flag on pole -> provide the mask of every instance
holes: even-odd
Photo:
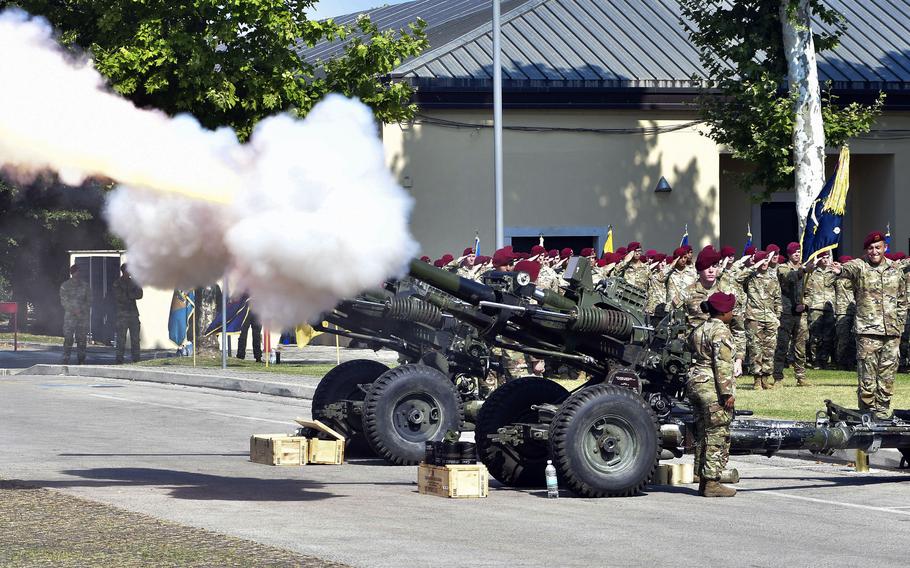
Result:
[[[680,242],[680,246],[688,246],[689,244],[689,238],[688,227],[686,223],[684,231],[684,234]]]
[[[607,235],[604,244],[603,253],[614,253],[613,234],[613,229],[612,225],[609,225]]]
[[[227,321],[226,332],[231,333],[240,332],[245,321],[249,315],[249,297],[245,295],[239,299],[233,300],[229,300],[226,308],[227,314]],[[222,315],[219,311],[214,319],[205,331],[203,335],[207,336],[216,333],[220,333],[222,328]]]
[[[170,310],[168,321],[169,338],[177,345],[182,346],[187,337],[188,324],[193,313],[195,305],[195,295],[194,291],[186,292],[179,290],[174,290]]]
[[[746,243],[745,243],[743,251],[743,256],[745,256],[748,248],[753,246],[753,237],[751,231],[750,223],[747,223]]]
[[[474,252],[475,256],[480,256],[480,252],[481,252],[480,246],[479,233],[475,232],[474,248]]]
[[[807,216],[806,225],[802,238],[803,262],[808,262],[824,252],[830,252],[837,248],[840,239],[842,222],[845,211],[846,196],[849,189],[849,149],[845,145],[841,150],[837,166],[834,173],[825,184],[813,203]]]
[[[885,237],[885,252],[890,252],[891,235],[890,228],[890,223],[887,224],[887,225]]]

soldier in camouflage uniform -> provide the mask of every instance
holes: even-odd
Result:
[[[804,277],[806,272],[801,262],[802,254],[800,244],[792,241],[787,247],[788,262],[778,266],[778,279],[781,289],[781,316],[774,358],[773,378],[776,386],[783,386],[783,370],[786,364],[787,356],[792,346],[794,354],[794,369],[798,386],[810,386],[805,376],[806,350],[808,335],[808,327],[806,309],[803,298]]]
[[[461,277],[468,279],[473,279],[476,271],[477,270],[475,266],[476,256],[472,247],[469,247],[464,249],[462,257],[457,260],[458,266],[456,270],[456,274]]]
[[[650,274],[650,270],[647,264],[642,257],[641,246],[639,242],[631,242],[626,248],[626,256],[619,262],[614,270],[614,275],[621,277],[629,283],[639,287],[646,291]]]
[[[807,348],[807,357],[809,362],[822,369],[826,368],[833,352],[835,327],[834,308],[835,299],[834,275],[829,268],[831,264],[830,253],[820,253],[818,257],[815,270],[810,271],[805,283],[805,303],[807,307],[808,317],[809,338]]]
[[[77,364],[84,364],[86,355],[86,337],[91,306],[91,293],[89,285],[82,279],[78,265],[73,265],[70,269],[71,277],[60,286],[59,295],[64,312],[63,329],[64,342],[63,357],[63,365],[69,365],[74,339],[77,346]]]
[[[747,291],[746,324],[752,339],[752,373],[754,377],[754,388],[769,389],[773,387],[773,361],[779,324],[779,316],[781,312],[781,293],[777,275],[770,269],[771,257],[767,251],[760,251],[753,258],[756,269],[745,281],[744,286]]]
[[[139,315],[136,300],[143,298],[143,290],[132,278],[128,271],[127,264],[121,264],[121,277],[114,281],[112,288],[117,311],[116,320],[116,364],[123,364],[127,330],[129,332],[131,347],[131,358],[134,363],[140,361],[140,326]]]
[[[731,497],[737,494],[735,490],[720,484],[719,480],[728,460],[730,444],[730,424],[733,418],[736,386],[734,374],[735,347],[729,327],[735,302],[734,296],[717,291],[708,298],[708,319],[699,323],[690,336],[689,344],[692,355],[692,364],[686,387],[687,397],[692,405],[695,421],[695,472],[699,479],[699,494],[706,497]]]
[[[853,332],[855,312],[856,307],[853,290],[853,285],[850,280],[838,277],[835,281],[835,316],[836,320],[835,327],[835,362],[841,370],[851,370],[855,368],[856,364],[855,338]],[[837,260],[841,265],[853,260],[851,256],[842,256]]]
[[[666,287],[666,297],[665,301],[668,306],[680,306],[684,303],[682,299],[687,288],[697,280],[697,273],[693,278],[693,274],[689,269],[689,247],[678,247],[674,251],[671,265],[667,274]]]
[[[647,301],[646,312],[653,317],[663,317],[666,311],[667,279],[670,273],[670,267],[665,261],[667,256],[662,253],[655,253],[651,256],[650,271],[651,271],[648,283],[647,292]]]
[[[871,410],[876,418],[885,419],[891,417],[890,404],[893,392],[894,376],[898,366],[899,342],[907,314],[906,282],[904,276],[904,261],[894,262],[884,257],[884,234],[873,231],[864,241],[865,254],[863,258],[853,260],[843,265],[835,264],[831,269],[841,277],[853,282],[856,305],[854,329],[857,343],[858,401],[861,410]]]

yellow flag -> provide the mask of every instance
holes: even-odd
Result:
[[[608,228],[608,232],[605,241],[603,251],[605,253],[614,253],[613,234],[613,228],[611,224]]]
[[[318,331],[308,324],[304,324],[296,328],[296,342],[298,347],[307,346],[311,340],[317,336],[322,334],[322,331]],[[328,326],[327,322],[323,322],[323,326]]]

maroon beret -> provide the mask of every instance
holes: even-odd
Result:
[[[786,251],[788,256],[793,254],[802,248],[798,242],[791,242],[786,246]]]
[[[539,245],[534,245],[531,249],[531,255],[537,255],[546,254],[546,250],[543,246]]]
[[[663,253],[655,252],[651,257],[652,260],[656,262],[660,262],[666,259],[667,255]]]
[[[560,257],[561,259],[565,259],[569,258],[573,255],[573,251],[571,248],[565,247],[567,248],[563,248],[560,252]]]
[[[502,266],[507,265],[511,263],[513,259],[511,252],[504,249],[499,249],[493,254],[492,259],[492,263],[497,266]]]
[[[626,248],[628,253],[628,251],[633,251],[641,248],[641,244],[639,242],[635,242],[633,241],[628,244]]]
[[[755,262],[759,262],[768,258],[769,254],[767,251],[758,251],[753,255],[753,259]]]
[[[884,253],[885,258],[886,258],[893,261],[899,260],[899,257],[897,253],[893,253],[889,252],[888,253]]]
[[[708,245],[698,253],[695,265],[698,271],[705,270],[721,261],[721,255],[710,245]]]
[[[542,266],[537,262],[528,260],[522,260],[514,265],[513,271],[518,272],[525,272],[529,274],[532,282],[536,281]]]
[[[687,247],[683,246],[681,246],[676,248],[673,252],[673,258],[679,258],[687,254],[688,252]]]
[[[766,247],[765,251],[769,253],[778,253],[780,252],[780,248],[778,245],[774,244],[770,244]]]
[[[420,260],[426,263],[431,263],[432,259],[428,256],[425,255],[421,257]]]
[[[623,257],[629,252],[627,248],[625,247],[619,247],[615,252],[615,254],[617,254],[621,257]]]
[[[720,253],[722,258],[735,257],[736,251],[733,247],[729,246],[724,246],[720,249]]]
[[[586,248],[582,248],[580,252],[580,256],[590,256],[594,254],[594,249],[590,247],[584,247]]]
[[[897,255],[897,259],[900,260],[907,258],[907,257],[906,253],[902,252],[898,251],[900,252],[894,253]]]
[[[685,249],[685,252],[688,253],[692,251],[693,249],[691,245],[683,245],[682,248]]]
[[[550,249],[547,254],[551,258],[557,258],[561,255],[560,254],[558,249]]]
[[[446,253],[440,258],[446,263],[448,263],[455,259],[451,253]]]
[[[513,246],[511,245],[505,245],[502,250],[507,250],[508,252],[512,252],[513,250]]]
[[[446,263],[442,259],[438,259],[433,262],[434,267],[440,268],[444,267]]]
[[[854,259],[853,258],[853,257],[847,255],[843,255],[838,258],[838,262],[842,264],[846,263]]]
[[[756,247],[754,246],[750,246],[745,248],[743,257],[744,256],[749,256],[753,255],[756,251]]]
[[[491,257],[482,255],[476,257],[475,262],[476,265],[484,264],[491,261]]]
[[[863,249],[867,248],[873,244],[877,242],[881,242],[885,240],[884,234],[878,231],[874,231],[869,234],[865,239],[863,245]]]
[[[817,258],[826,258],[831,256],[831,255],[830,251],[822,251],[817,254]]]
[[[474,254],[474,248],[472,247],[468,247],[466,248],[465,248],[462,254],[462,256],[466,256],[472,254]]]
[[[720,313],[724,313],[731,312],[735,305],[736,299],[734,294],[728,294],[721,292],[715,292],[707,300],[710,306],[716,311]]]
[[[649,258],[650,258],[657,254],[657,253],[656,249],[648,249],[643,255]]]
[[[596,261],[596,266],[601,267],[605,267],[608,263],[608,261],[605,254],[604,257],[601,258]]]

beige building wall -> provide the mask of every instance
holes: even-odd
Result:
[[[504,116],[504,223],[507,244],[510,235],[563,234],[592,234],[602,238],[608,224],[614,225],[616,247],[637,239],[647,247],[669,252],[676,246],[687,223],[693,246],[711,243],[741,246],[747,221],[760,241],[761,207],[735,185],[734,174],[746,166],[731,159],[696,127],[684,125],[696,118],[694,114],[647,111],[505,111]],[[478,126],[446,127],[430,124],[384,126],[383,134],[388,164],[416,201],[410,225],[424,253],[436,258],[446,251],[456,253],[473,242],[474,231],[479,231],[484,252],[494,249],[494,208],[492,142],[491,118],[489,111],[431,111],[422,113],[436,119]],[[865,138],[852,141],[851,188],[844,230],[844,247],[851,253],[869,230],[882,229],[890,222],[896,248],[906,250],[910,231],[910,218],[902,212],[910,208],[910,194],[901,180],[910,180],[910,140]],[[680,129],[654,134],[508,130],[509,125],[573,129]],[[882,117],[873,128],[880,131],[910,130],[910,113],[891,113]],[[663,175],[674,189],[668,194],[657,194],[653,190]],[[793,202],[793,194],[775,194],[772,201]],[[830,172],[837,160],[837,149],[831,149],[827,166]]]
[[[613,224],[617,247],[635,239],[648,246],[670,251],[677,245],[687,223],[693,244],[713,242],[719,238],[719,160],[715,144],[691,126],[659,134],[630,134],[556,131],[544,132],[503,131],[505,234],[533,234],[561,229],[566,234],[579,234],[573,227],[602,237],[608,224]],[[389,166],[416,199],[411,226],[425,253],[435,257],[447,251],[456,252],[472,243],[475,230],[479,232],[484,251],[494,249],[494,205],[492,151],[492,128],[452,128],[426,124],[406,126],[391,123],[384,128],[384,140]],[[646,122],[639,112],[594,111],[506,111],[503,125],[580,129],[643,129],[681,127],[693,119],[690,115],[650,112]],[[491,123],[489,112],[473,111],[433,112],[433,118],[482,125]],[[673,188],[670,193],[658,194],[653,191],[662,175]]]

